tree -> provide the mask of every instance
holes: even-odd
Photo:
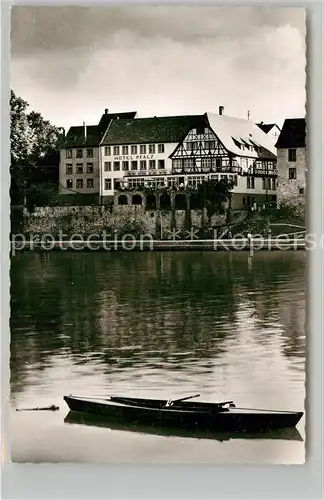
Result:
[[[11,184],[11,195],[15,194],[19,199],[19,194],[23,193],[24,197],[35,191],[35,185],[38,183],[35,169],[40,166],[41,161],[45,156],[59,151],[60,143],[63,138],[62,129],[53,125],[48,121],[44,120],[40,113],[33,112],[27,113],[28,103],[11,90],[10,99],[10,130],[11,152],[11,161],[10,170],[12,183]]]
[[[202,206],[206,208],[208,220],[209,225],[211,225],[211,219],[214,214],[225,214],[226,210],[225,207],[226,203],[231,201],[231,197],[232,195],[231,191],[234,185],[234,183],[226,178],[219,181],[211,179],[199,184],[197,193],[200,200]],[[230,210],[230,202],[228,207]]]
[[[33,132],[30,126],[26,112],[28,105],[26,101],[19,97],[17,97],[13,91],[11,91],[10,100],[10,131],[11,153],[11,171],[20,166],[26,163],[32,152],[34,144]]]

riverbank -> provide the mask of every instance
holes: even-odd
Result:
[[[204,251],[239,251],[252,252],[264,250],[270,251],[305,250],[306,246],[305,238],[288,238],[283,235],[273,238],[242,238],[203,240],[154,240],[146,236],[138,239],[132,238],[126,238],[111,240],[80,239],[62,240],[57,240],[41,238],[40,240],[17,240],[11,242],[12,255],[22,251],[97,251]]]

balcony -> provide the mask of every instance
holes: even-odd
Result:
[[[183,175],[190,174],[202,174],[204,175],[212,173],[224,173],[237,174],[242,175],[242,168],[239,166],[221,165],[223,166],[205,167],[189,167],[184,169],[177,167],[172,167],[172,174],[179,174]]]
[[[251,168],[243,175],[259,177],[257,176],[266,177],[274,177],[278,176],[278,172],[276,169],[272,169],[262,168],[252,167],[254,168]]]
[[[168,173],[166,169],[151,169],[147,170],[148,169],[144,170],[125,171],[124,178],[130,177],[134,177],[153,176],[163,176],[168,175]]]

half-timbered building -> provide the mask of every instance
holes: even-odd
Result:
[[[232,200],[232,207],[237,209],[246,207],[259,206],[271,203],[276,204],[276,151],[271,141],[263,131],[252,121],[225,116],[220,108],[220,114],[206,113],[208,125],[202,128],[193,128],[179,144],[171,155],[172,161],[172,172],[175,177],[174,183],[194,186],[207,179],[218,179],[227,178],[234,181]]]

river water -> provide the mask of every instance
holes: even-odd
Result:
[[[294,432],[250,439],[240,436],[209,439],[203,436],[191,437],[151,434],[139,429],[131,431],[73,419],[62,399],[65,394],[105,397],[114,394],[167,398],[199,393],[204,401],[234,400],[237,406],[304,411],[305,381],[305,252],[259,252],[250,257],[248,253],[212,252],[83,253],[62,251],[49,253],[21,253],[11,259],[11,461],[32,462],[144,463],[283,464],[303,463],[305,458],[305,416]],[[53,405],[60,406],[59,412],[14,410]]]

